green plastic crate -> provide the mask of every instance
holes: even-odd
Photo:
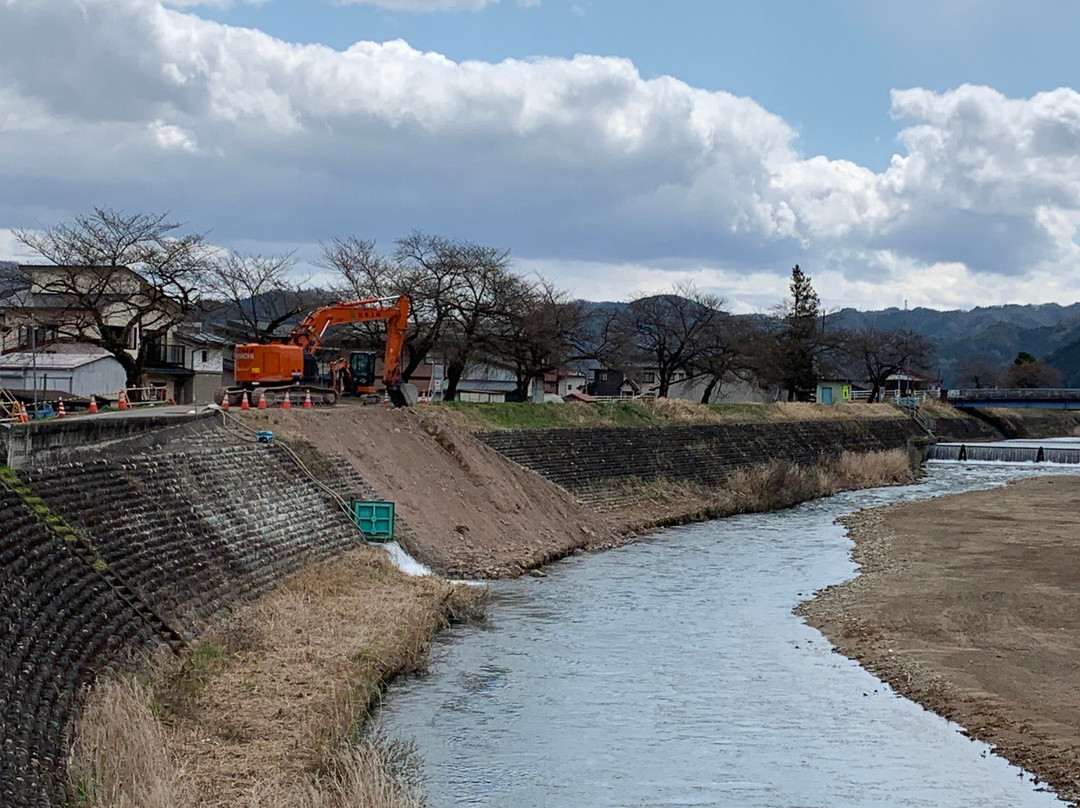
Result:
[[[353,517],[356,524],[363,533],[366,539],[370,541],[388,541],[394,538],[394,503],[385,501],[352,501],[351,505]]]

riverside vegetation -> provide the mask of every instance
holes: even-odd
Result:
[[[336,560],[315,564],[258,601],[240,610],[229,622],[209,634],[179,659],[157,660],[139,674],[97,685],[79,721],[69,769],[83,804],[95,808],[193,808],[199,806],[264,806],[268,808],[376,808],[420,805],[419,788],[400,745],[362,734],[363,725],[388,682],[396,675],[422,670],[432,634],[451,621],[481,617],[486,590],[447,582],[437,577],[408,578],[393,568],[378,549],[359,548]]]

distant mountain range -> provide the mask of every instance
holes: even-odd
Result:
[[[968,311],[939,311],[922,308],[904,310],[895,308],[864,312],[853,309],[844,309],[831,316],[838,326],[854,328],[872,325],[885,330],[907,329],[931,338],[937,343],[940,373],[947,387],[955,384],[961,362],[967,357],[982,356],[1002,367],[1012,362],[1019,352],[1026,351],[1063,373],[1065,387],[1080,387],[1080,302],[1065,306],[1055,304],[978,307]]]

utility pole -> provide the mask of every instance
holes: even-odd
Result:
[[[33,417],[36,418],[38,414],[37,368],[36,357],[36,336],[37,322],[34,315],[30,314],[31,332],[32,375],[33,393]]]

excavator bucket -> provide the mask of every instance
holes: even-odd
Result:
[[[394,407],[412,407],[417,403],[419,396],[419,391],[414,385],[407,383],[402,383],[396,387],[388,390],[388,396]]]

